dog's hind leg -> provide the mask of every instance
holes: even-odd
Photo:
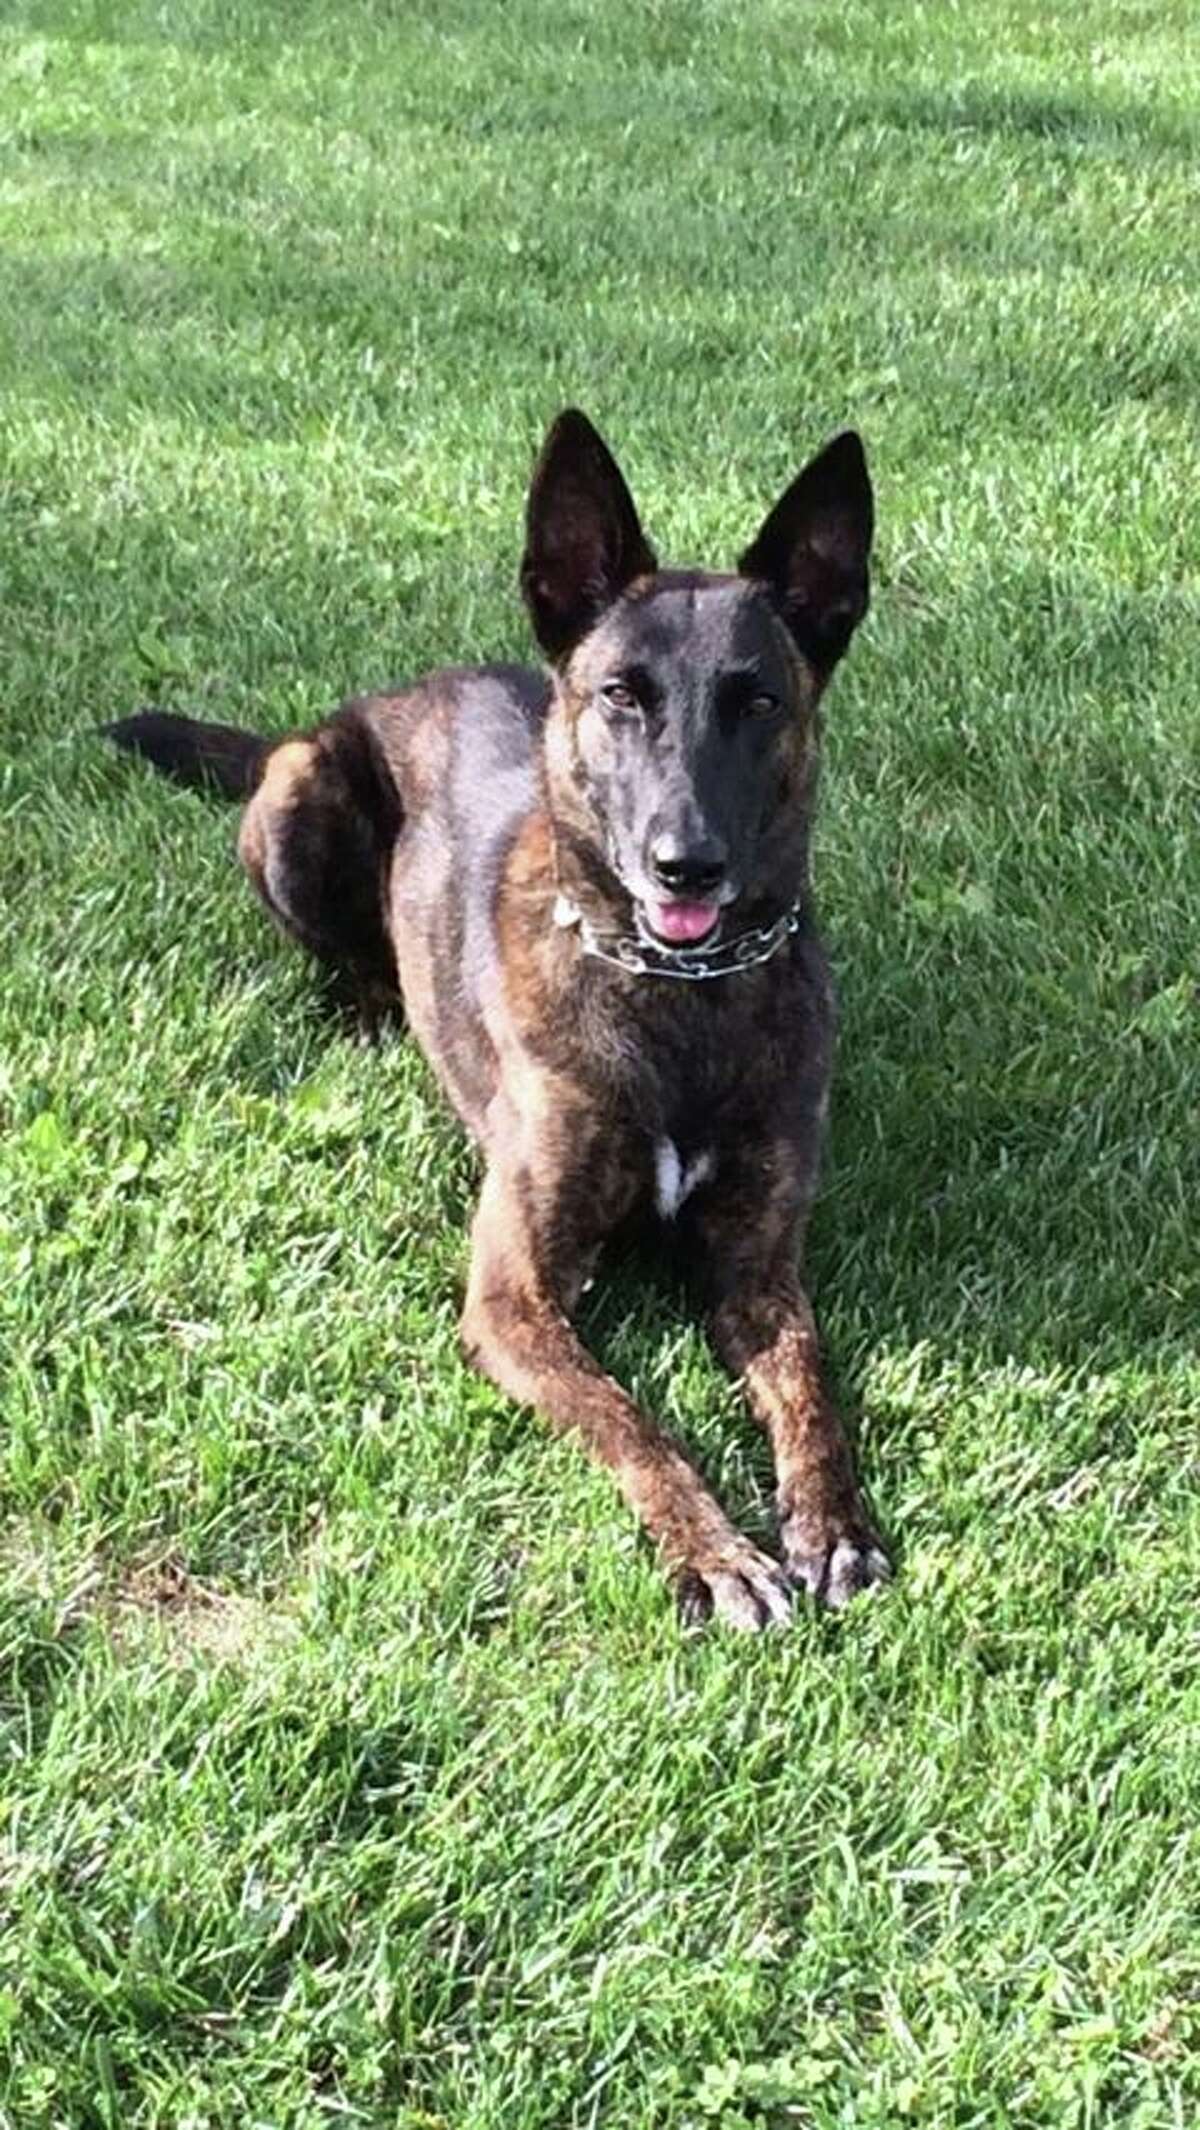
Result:
[[[365,1033],[374,1034],[380,1016],[401,1005],[396,968],[386,917],[386,879],[401,813],[391,774],[365,721],[351,709],[307,737],[283,741],[267,755],[258,786],[243,816],[238,839],[239,855],[255,888],[278,923],[326,966],[338,992],[356,1009]]]

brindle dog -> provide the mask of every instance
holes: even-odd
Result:
[[[831,1063],[834,1002],[810,907],[809,852],[822,691],[866,608],[874,501],[857,435],[841,434],[788,487],[731,575],[659,569],[618,466],[587,419],[568,410],[553,425],[532,478],[521,586],[550,674],[500,666],[438,672],[398,693],[353,699],[309,735],[272,744],[230,729],[144,711],[109,730],[175,778],[249,796],[238,840],[244,866],[275,919],[350,982],[365,1010],[398,988],[409,1020],[485,1163],[461,1337],[474,1364],[608,1464],[677,1578],[687,1611],[753,1630],[787,1618],[795,1585],[834,1607],[887,1577],[887,1560],[864,1512],[841,1427],[822,1386],[813,1318],[796,1265],[816,1175]],[[742,1382],[774,1450],[782,1567],[735,1528],[677,1443],[596,1364],[570,1319],[604,1240],[641,1204],[674,1226],[705,1299],[715,1345]]]

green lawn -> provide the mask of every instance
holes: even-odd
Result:
[[[1200,1316],[1197,920],[1200,909],[1200,331],[1196,252],[1200,55],[1191,0],[888,4],[883,0],[556,0],[8,0],[0,27],[0,851],[1,2121],[6,2129],[859,2130],[903,2124],[1190,2129],[1200,2118]],[[524,482],[542,426],[563,401],[583,404],[619,450],[653,538],[672,559],[726,562],[806,454],[849,419],[867,435],[881,519],[876,604],[831,699],[818,883],[844,1006],[832,1145],[810,1245],[811,1287],[899,1579],[884,1599],[759,1640],[687,1634],[609,1482],[460,1366],[454,1338],[474,1169],[418,1058],[402,1043],[363,1054],[329,1016],[309,968],[265,924],[232,862],[232,817],[106,752],[94,726],[146,698],[282,731],[355,689],[445,661],[529,651],[514,589]],[[694,1447],[740,1519],[765,1530],[766,1458],[697,1332],[625,1274],[594,1299],[588,1337]]]

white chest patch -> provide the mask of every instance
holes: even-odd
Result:
[[[655,1142],[655,1195],[657,1211],[663,1219],[673,1219],[689,1195],[713,1175],[715,1164],[711,1150],[703,1150],[684,1165],[678,1149],[670,1139],[664,1137]]]

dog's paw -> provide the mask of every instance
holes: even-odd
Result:
[[[681,1614],[686,1624],[694,1626],[714,1618],[745,1632],[757,1632],[769,1627],[787,1625],[792,1613],[792,1593],[787,1576],[777,1563],[745,1540],[702,1563],[691,1562],[678,1577],[678,1589]]]
[[[785,1568],[793,1585],[805,1589],[817,1602],[831,1609],[840,1609],[861,1593],[869,1593],[889,1581],[892,1572],[887,1555],[869,1526],[860,1520],[834,1522],[823,1528],[811,1517],[793,1513],[780,1516],[780,1540]]]

